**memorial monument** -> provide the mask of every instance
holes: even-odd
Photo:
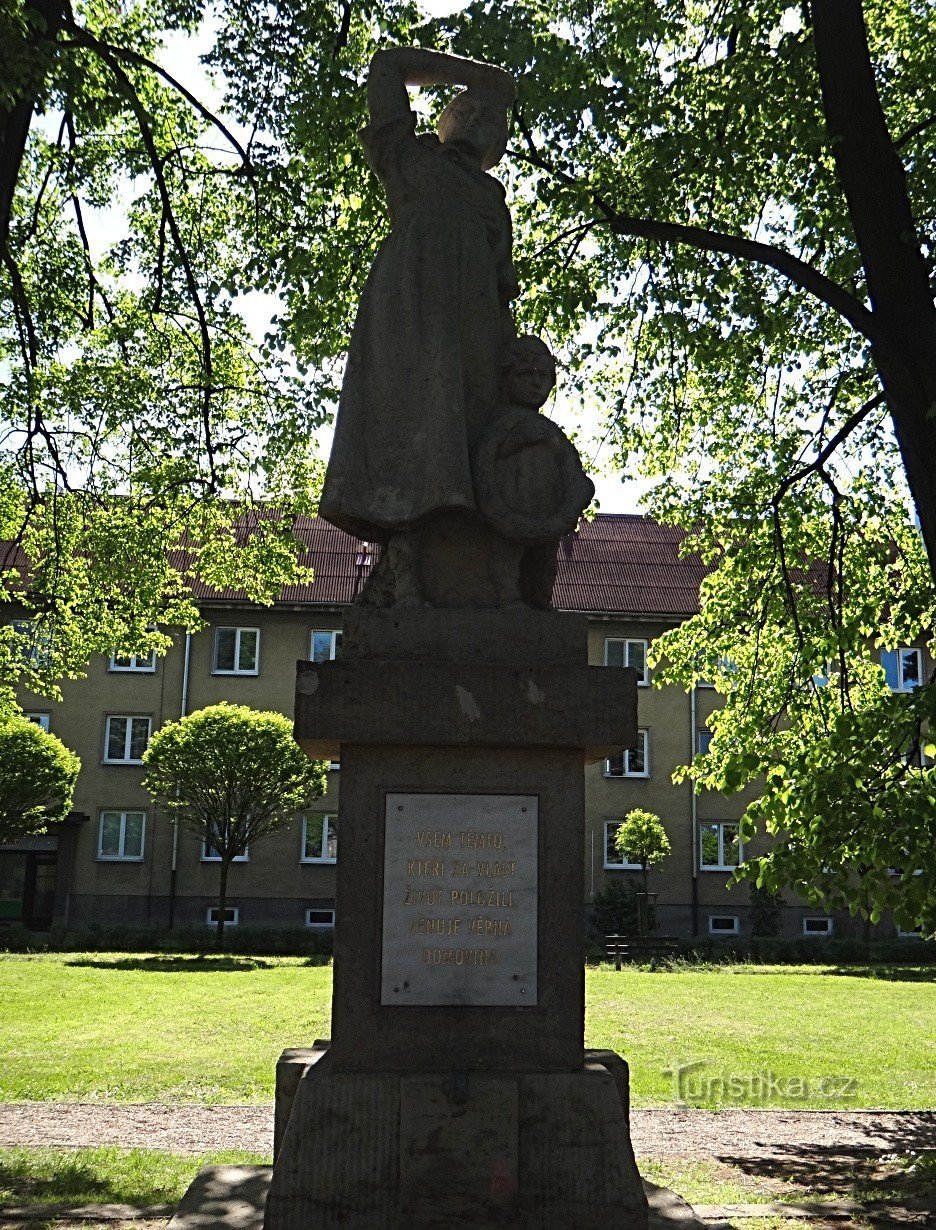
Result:
[[[265,1230],[326,1230],[331,1227],[646,1227],[647,1208],[629,1141],[626,1064],[612,1053],[584,1051],[583,767],[636,741],[636,680],[632,671],[587,667],[586,617],[551,609],[558,539],[574,528],[593,493],[572,444],[540,411],[556,380],[554,357],[538,338],[517,337],[510,305],[519,292],[511,257],[511,223],[502,186],[487,173],[504,153],[515,82],[498,68],[420,49],[399,48],[376,53],[368,76],[369,125],[361,133],[369,164],[386,189],[391,228],[369,272],[353,333],[320,512],[333,523],[382,547],[380,564],[347,617],[339,660],[298,665],[295,736],[311,756],[340,759],[342,773],[331,1042],[285,1054],[278,1069],[275,1165],[265,1213]],[[437,135],[417,135],[406,86],[465,86],[442,113]]]

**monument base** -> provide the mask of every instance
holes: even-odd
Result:
[[[264,1230],[317,1230],[386,1227],[536,1227],[561,1225],[573,1230],[646,1230],[647,1203],[630,1144],[626,1063],[611,1052],[588,1052],[581,1071],[455,1075],[336,1072],[326,1051],[287,1052],[277,1072],[277,1154],[265,1213]]]

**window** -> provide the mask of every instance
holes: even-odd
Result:
[[[649,777],[648,738],[648,730],[639,730],[637,747],[633,749],[625,749],[617,756],[606,760],[604,771],[605,777],[620,778],[644,778]]]
[[[235,906],[226,906],[224,910],[224,920],[225,926],[239,925],[239,907]],[[212,906],[207,908],[206,919],[207,926],[218,926],[220,909],[216,906]]]
[[[326,662],[336,658],[341,647],[342,633],[336,630],[312,630],[310,641],[310,657],[313,662]]]
[[[47,665],[51,655],[51,638],[48,629],[41,626],[34,620],[13,620],[11,625],[17,637],[16,650],[21,662],[26,666],[38,667]]]
[[[880,655],[887,685],[892,691],[904,692],[913,690],[923,682],[922,651],[918,648],[901,647],[894,650],[882,650]]]
[[[605,638],[605,666],[628,667],[636,669],[638,685],[645,687],[648,683],[647,650],[648,644],[645,639],[623,639]]]
[[[727,657],[719,656],[716,660],[716,665],[719,670],[727,674],[736,674],[738,669],[737,664],[733,659]],[[696,687],[699,688],[711,689],[715,687],[715,683],[711,680],[704,678],[700,678],[696,680]]]
[[[145,825],[145,813],[141,811],[129,811],[103,810],[100,814],[98,849],[97,858],[101,861],[132,861],[141,862],[143,858]]]
[[[696,749],[698,754],[705,755],[709,753],[713,732],[706,728],[699,728],[697,731],[697,745]]]
[[[825,917],[804,917],[802,920],[802,930],[804,936],[827,937],[833,935],[833,919]]]
[[[738,822],[707,822],[700,825],[700,870],[733,870],[743,861],[743,846],[740,840]]]
[[[221,854],[216,848],[208,844],[208,842],[203,840],[202,843],[201,862],[221,862]],[[247,847],[243,853],[239,855],[235,855],[231,861],[241,863],[249,861],[249,847]]]
[[[128,656],[119,656],[113,653],[109,659],[108,670],[112,672],[123,672],[154,673],[156,669],[156,655],[154,650],[147,656],[132,655]]]
[[[23,716],[29,721],[41,727],[44,731],[48,732],[50,728],[50,714],[43,712],[26,712]]]
[[[303,817],[301,856],[301,863],[335,863],[337,859],[337,815],[333,813],[316,813]]]
[[[604,868],[609,869],[642,870],[641,864],[630,861],[619,853],[615,845],[615,834],[622,821],[621,819],[605,820],[605,845]]]
[[[236,627],[219,627],[215,629],[213,663],[212,670],[214,674],[255,675],[259,674],[259,644],[260,632],[258,628]]]
[[[330,930],[334,928],[335,922],[335,909],[313,908],[306,909],[306,926],[313,929],[324,930]]]
[[[104,763],[115,764],[119,763],[134,764],[142,763],[142,758],[149,741],[151,730],[151,718],[146,716],[107,715],[105,725],[105,746]]]
[[[896,931],[898,938],[907,939],[922,939],[922,926],[918,926],[911,930],[905,930],[897,926]]]
[[[710,935],[727,935],[739,933],[739,921],[738,916],[730,915],[710,915],[708,919],[708,926]]]

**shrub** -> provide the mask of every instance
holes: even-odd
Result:
[[[609,878],[604,889],[595,896],[592,906],[591,919],[593,932],[598,938],[610,934],[631,935],[636,934],[638,921],[637,904],[637,890],[632,882]]]

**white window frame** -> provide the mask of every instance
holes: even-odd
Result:
[[[832,937],[834,930],[833,918],[825,917],[809,916],[802,919],[802,933],[805,937],[818,938]],[[822,929],[810,929],[809,924],[819,924],[823,924]]]
[[[642,743],[643,757],[643,771],[633,771],[628,768],[631,758],[638,749],[622,749],[624,771],[620,773],[613,772],[611,768],[611,760],[605,760],[603,774],[606,778],[615,780],[632,779],[646,779],[650,777],[649,749],[649,730],[641,727],[638,731],[638,741]]]
[[[310,629],[309,646],[309,661],[315,661],[314,649],[316,636],[328,636],[330,639],[329,656],[327,660],[335,660],[341,642],[342,634],[342,629],[316,628]]]
[[[643,669],[642,676],[639,672],[637,682],[640,687],[649,686],[649,668],[648,661],[649,641],[643,638],[618,638],[605,638],[604,647],[604,664],[609,666],[609,646],[613,644],[618,645],[623,645],[622,660],[625,665],[630,665],[630,645],[641,645],[643,649]]]
[[[881,650],[881,665],[885,670],[883,658],[884,653],[891,652],[895,653],[897,686],[890,689],[894,692],[904,693],[913,691],[924,683],[924,667],[923,652],[921,648],[913,646],[898,646],[891,650]],[[905,684],[902,655],[909,652],[916,654],[918,666],[918,681],[909,685]]]
[[[305,926],[313,930],[326,931],[333,930],[335,925],[335,909],[324,907],[308,907],[305,912]],[[312,922],[312,914],[326,914],[330,915],[330,922]]]
[[[225,913],[232,916],[225,919],[224,927],[237,926],[239,923],[239,906],[225,905]],[[217,927],[219,905],[207,906],[206,915],[206,925]]]
[[[212,654],[212,668],[211,673],[215,675],[256,677],[260,674],[261,648],[261,628],[252,626],[216,625],[213,631]],[[220,632],[235,632],[234,655],[234,668],[222,668],[217,665],[218,659],[218,641]],[[245,633],[254,633],[256,638],[255,653],[255,666],[250,669],[240,668],[238,664],[240,660],[242,636]]]
[[[99,813],[97,852],[96,861],[102,862],[143,863],[145,850],[147,815],[143,809],[130,809],[102,808]],[[103,852],[103,832],[105,816],[115,816],[120,816],[119,852],[115,854],[107,854]],[[125,853],[127,817],[131,815],[142,817],[140,848],[140,855],[129,855]]]
[[[300,854],[300,863],[304,864],[325,865],[335,865],[337,861],[337,854],[334,858],[325,856],[319,857],[307,856],[305,852],[307,847],[307,826],[308,816],[303,815],[302,820]],[[316,812],[309,814],[323,817],[323,824],[322,845],[323,853],[328,847],[330,821],[334,819],[336,830],[338,813],[334,811],[328,812]]]
[[[744,862],[744,843],[740,839],[740,827],[738,821],[730,821],[707,820],[699,822],[699,871],[728,872],[733,871]],[[702,829],[718,825],[718,864],[708,864],[703,862],[704,847],[702,841]],[[728,864],[724,862],[725,835],[723,830],[729,825],[739,830],[738,853],[738,862],[734,864]]]
[[[911,931],[906,931],[895,925],[896,933],[897,937],[901,939],[907,939],[922,940],[922,927],[919,927]]]
[[[127,765],[139,765],[143,763],[142,758],[132,758],[128,755],[132,739],[133,721],[145,721],[147,725],[147,746],[152,736],[152,717],[147,715],[133,714],[110,713],[105,715],[104,744],[102,763],[112,765],[122,764]],[[124,757],[114,758],[108,755],[110,743],[110,729],[111,723],[114,719],[127,721],[124,739]]]
[[[740,932],[739,917],[737,915],[719,914],[710,914],[708,917],[708,930],[710,935],[738,935]],[[728,928],[714,927],[715,919],[727,920],[731,920],[733,924],[733,928]]]
[[[222,862],[220,853],[214,852],[208,852],[214,848],[209,846],[206,840],[202,838],[201,845],[201,854],[200,861],[204,863],[218,863]],[[243,854],[237,855],[230,861],[233,863],[244,863],[249,862],[249,844]]]
[[[616,829],[623,821],[623,817],[616,819],[605,819],[604,824],[604,856],[603,865],[605,870],[643,871],[642,864],[622,860],[613,862],[608,859],[609,837],[609,830],[612,826]]]
[[[25,719],[37,725],[43,730],[48,733],[50,729],[50,715],[48,712],[30,711],[23,714]]]
[[[137,655],[131,655],[121,658],[114,651],[110,656],[107,671],[115,673],[156,673],[156,653],[153,649],[147,659]]]

